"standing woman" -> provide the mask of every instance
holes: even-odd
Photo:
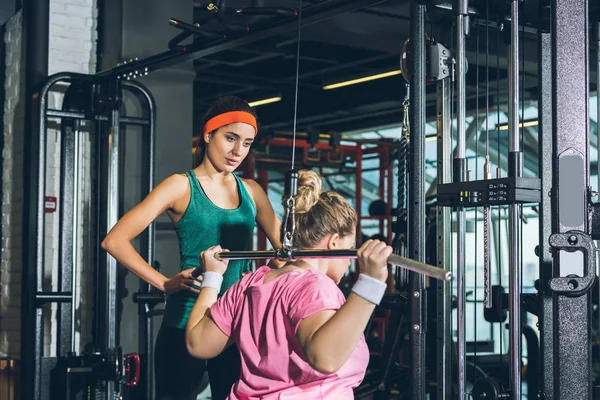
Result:
[[[187,351],[185,341],[185,326],[199,292],[199,282],[192,277],[191,272],[200,265],[200,253],[218,243],[231,250],[251,250],[254,227],[257,222],[276,249],[280,247],[279,236],[280,222],[260,185],[252,180],[239,178],[234,172],[248,154],[257,133],[256,113],[246,102],[232,95],[216,100],[205,116],[203,134],[195,154],[195,168],[183,174],[173,175],[163,181],[138,205],[121,218],[102,242],[102,247],[120,263],[141,278],[168,295],[162,324],[156,341],[155,360],[155,391],[157,400],[178,399],[195,399],[200,390],[201,377],[205,367],[205,361],[192,357]],[[131,241],[165,211],[171,217],[179,242],[181,272],[170,278],[165,277],[146,262],[131,245]],[[207,363],[213,400],[225,399],[240,374],[239,351],[232,347]],[[219,296],[240,279],[243,273],[250,269],[250,261],[230,261]]]

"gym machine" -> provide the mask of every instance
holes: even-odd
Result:
[[[152,386],[152,376],[148,360],[152,359],[152,324],[146,309],[157,302],[144,282],[134,297],[139,298],[139,353],[123,354],[118,342],[119,320],[119,296],[116,261],[99,248],[100,240],[116,222],[121,214],[124,155],[122,149],[127,126],[135,125],[141,128],[141,166],[144,197],[154,186],[155,118],[154,101],[147,89],[139,83],[72,73],[59,73],[48,78],[34,96],[34,119],[38,137],[36,162],[38,179],[30,179],[31,191],[36,197],[27,210],[35,223],[25,228],[26,245],[32,254],[25,266],[28,278],[23,281],[23,295],[36,300],[27,304],[28,327],[21,334],[31,354],[23,354],[24,359],[30,357],[35,363],[23,364],[22,377],[33,389],[32,399],[72,399],[104,396],[111,399],[118,398],[130,388],[137,387],[142,399]],[[59,214],[59,279],[57,292],[44,292],[43,283],[45,264],[45,227],[46,147],[49,125],[60,118],[61,148]],[[86,162],[79,153],[80,142],[87,139],[92,143],[91,170],[93,179],[89,228],[92,232],[93,265],[82,265],[79,259],[78,239],[82,234],[80,230],[81,194],[79,173]],[[81,355],[75,343],[76,313],[81,306],[80,280],[83,268],[93,268],[94,298],[93,342],[87,344]],[[44,324],[42,306],[58,303],[55,357],[44,356]],[[154,228],[152,224],[141,239],[140,252],[148,260],[154,260]],[[48,97],[51,91],[59,91],[66,86],[62,109],[50,109]],[[124,97],[137,103],[141,116],[124,116]]]
[[[591,290],[595,281],[596,249],[592,239],[600,238],[594,224],[597,219],[596,205],[591,203],[589,160],[588,63],[588,2],[555,0],[541,5],[549,20],[541,19],[538,32],[540,50],[539,111],[540,180],[522,177],[522,154],[518,135],[519,127],[519,1],[511,1],[509,71],[509,177],[490,179],[489,168],[484,172],[486,180],[469,182],[464,151],[464,121],[461,78],[461,38],[464,34],[460,19],[468,17],[467,3],[458,1],[457,63],[458,67],[457,108],[458,134],[453,183],[438,186],[438,205],[457,207],[458,305],[458,399],[522,399],[521,371],[522,337],[526,337],[528,345],[534,342],[530,330],[522,327],[523,312],[528,311],[540,316],[540,374],[533,370],[531,380],[540,379],[539,385],[529,384],[528,398],[549,399],[592,399],[591,364]],[[505,385],[498,378],[487,376],[477,381],[470,393],[466,393],[465,382],[464,309],[466,298],[463,284],[465,276],[461,268],[464,263],[464,231],[461,227],[461,208],[466,207],[484,207],[484,223],[486,217],[485,208],[500,204],[509,206],[509,295],[503,295],[501,288],[491,288],[489,282],[490,270],[485,271],[484,300],[486,310],[509,311],[509,384]],[[540,278],[536,285],[538,291],[537,298],[521,293],[520,259],[520,233],[521,204],[540,203],[540,245],[537,250],[540,261]],[[536,357],[535,347],[529,347],[529,358]]]
[[[526,342],[529,362],[527,380],[528,396],[543,399],[575,398],[592,399],[597,395],[591,381],[591,291],[595,278],[595,247],[592,240],[600,237],[598,206],[592,202],[589,183],[588,112],[588,55],[587,4],[572,2],[541,3],[546,18],[539,21],[540,70],[539,129],[540,179],[522,177],[523,164],[519,136],[519,1],[510,1],[510,25],[509,114],[509,163],[507,178],[498,174],[493,179],[487,153],[483,180],[470,180],[465,152],[465,80],[466,64],[464,44],[470,10],[467,3],[459,1],[455,4],[457,46],[456,50],[457,146],[453,170],[450,175],[451,95],[449,79],[437,79],[438,166],[437,229],[438,244],[437,257],[438,266],[451,265],[448,239],[451,235],[449,209],[454,208],[458,214],[456,256],[458,292],[456,306],[458,310],[457,360],[450,362],[452,351],[450,311],[452,304],[449,284],[436,280],[431,285],[437,293],[437,324],[438,365],[429,367],[436,369],[437,383],[436,399],[522,399],[522,337]],[[465,233],[464,208],[483,207],[486,257],[484,255],[484,303],[486,319],[499,324],[509,317],[508,375],[496,377],[479,368],[480,377],[469,390],[466,384],[474,365],[466,356],[465,312],[467,299],[465,287]],[[523,205],[540,203],[540,246],[536,250],[540,260],[540,279],[536,282],[537,294],[522,294],[520,224]],[[509,293],[500,286],[492,286],[489,257],[491,209],[498,206],[509,208]],[[418,367],[421,350],[412,330],[416,316],[412,313],[411,322],[402,334],[411,331],[411,367]],[[409,383],[404,390],[412,390],[411,398],[420,399],[422,373],[419,377],[393,376],[399,382]],[[534,329],[523,324],[522,319],[526,312],[539,316],[540,344]],[[366,390],[371,393],[384,390],[389,382],[370,381]],[[385,342],[398,342],[391,327]],[[574,68],[567,65],[574,52],[579,63]],[[429,41],[418,40],[425,44],[421,51],[429,56]],[[418,24],[418,16],[411,15],[411,23]],[[575,37],[566,33],[578,26]],[[452,373],[450,365],[456,365],[458,373]],[[411,100],[411,106],[418,102],[418,96]],[[416,124],[411,118],[411,132]],[[566,75],[570,79],[557,79]]]

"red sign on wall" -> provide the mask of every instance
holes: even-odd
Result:
[[[57,198],[54,196],[45,196],[45,212],[47,213],[51,213],[56,211],[57,205]]]

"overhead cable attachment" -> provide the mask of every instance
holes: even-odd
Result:
[[[284,207],[284,213],[281,227],[280,240],[282,244],[281,255],[284,258],[288,260],[292,260],[291,254],[294,248],[293,242],[295,231],[295,197],[298,191],[298,172],[292,167],[286,174],[284,190],[284,194],[282,199],[282,203]]]

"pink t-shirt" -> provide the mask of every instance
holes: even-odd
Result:
[[[241,355],[241,378],[233,387],[229,399],[253,400],[258,399],[304,400],[319,399],[353,399],[353,388],[357,387],[364,377],[369,359],[368,348],[363,335],[359,340],[354,351],[348,360],[337,373],[329,375],[319,373],[305,361],[296,333],[299,324],[304,318],[323,310],[337,310],[344,304],[345,298],[334,282],[328,277],[316,271],[293,271],[279,276],[265,284],[264,277],[271,269],[264,265],[254,273],[246,276],[227,291],[211,308],[211,315],[217,326],[227,335],[235,340]]]

